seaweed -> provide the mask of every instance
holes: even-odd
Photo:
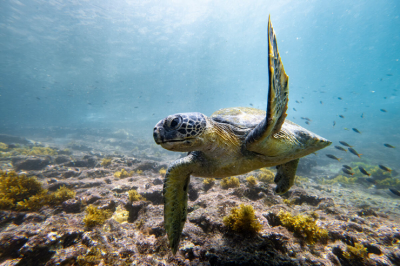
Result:
[[[323,185],[330,184],[334,184],[338,183],[345,184],[355,184],[358,179],[358,177],[347,177],[343,175],[339,175],[332,179],[328,179],[322,178],[318,180],[319,183]]]
[[[129,211],[125,210],[123,207],[119,206],[118,206],[116,210],[112,216],[112,220],[113,219],[119,223],[127,223],[128,221],[129,215]]]
[[[317,226],[315,218],[308,216],[300,215],[292,216],[292,214],[284,211],[280,211],[277,216],[279,217],[282,224],[285,227],[289,230],[305,238],[306,242],[309,244],[313,244],[320,239],[328,238],[328,231]]]
[[[86,213],[87,213],[83,220],[83,221],[87,227],[94,227],[94,226],[103,224],[107,219],[111,217],[111,215],[112,215],[110,211],[106,210],[99,209],[93,205],[89,205],[86,209]]]
[[[161,168],[159,171],[160,176],[161,175],[165,175],[167,171],[165,168]]]
[[[274,182],[275,174],[270,170],[266,168],[261,168],[257,175],[257,179],[262,182],[267,183],[272,183]]]
[[[239,179],[236,177],[225,177],[227,178],[223,178],[220,183],[221,187],[221,188],[225,189],[239,187],[240,185]]]
[[[257,219],[255,215],[255,211],[251,205],[247,205],[241,204],[239,208],[232,208],[230,215],[224,217],[223,220],[224,225],[230,230],[241,233],[250,233],[254,234],[258,232],[262,229],[262,225]]]
[[[118,171],[114,173],[114,177],[119,178],[124,178],[133,176],[134,172],[134,171],[127,172],[125,169],[121,169],[121,171]]]
[[[43,188],[41,183],[37,179],[36,177],[28,177],[23,174],[18,176],[14,171],[6,172],[0,171],[1,176],[0,179],[0,209],[19,210],[28,210],[35,211],[46,205],[57,205],[68,199],[75,197],[75,192],[65,187],[61,187],[55,192],[49,194],[47,190]]]
[[[215,185],[215,179],[213,178],[205,178],[203,181],[203,185],[205,190],[209,190],[211,187]]]
[[[102,166],[107,166],[111,165],[112,159],[110,158],[103,158],[100,164]]]
[[[346,252],[343,252],[343,256],[348,259],[363,259],[368,257],[368,252],[367,248],[363,245],[359,243],[355,243],[354,246],[348,245],[347,244],[347,248]]]
[[[132,202],[134,201],[145,200],[145,198],[140,195],[136,190],[132,189],[133,190],[129,190],[128,193],[129,200]]]
[[[248,187],[249,186],[256,186],[257,184],[257,179],[252,175],[248,176],[246,179]]]

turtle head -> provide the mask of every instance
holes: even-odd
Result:
[[[168,116],[157,123],[153,131],[153,135],[155,142],[167,150],[185,152],[199,150],[203,144],[203,140],[201,137],[202,133],[206,130],[207,123],[206,116],[200,113],[194,112],[190,113],[180,113]]]

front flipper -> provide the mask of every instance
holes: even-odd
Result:
[[[269,17],[268,30],[268,49],[269,57],[268,55],[269,82],[268,101],[266,117],[250,132],[246,138],[246,148],[248,150],[264,154],[265,148],[265,143],[271,135],[279,132],[287,116],[286,111],[288,107],[288,95],[289,91],[288,82],[288,77],[285,72],[278,49],[276,37]]]
[[[190,179],[190,175],[193,171],[193,169],[196,165],[196,161],[194,155],[189,155],[176,161],[168,168],[164,181],[163,193],[164,203],[164,224],[173,254],[175,255],[178,249],[181,234],[186,221],[187,213],[188,187]]]
[[[277,166],[277,172],[274,181],[277,185],[275,189],[275,192],[279,194],[283,194],[287,192],[293,185],[295,180],[295,176],[299,159],[297,159],[288,162],[284,164],[280,165]]]

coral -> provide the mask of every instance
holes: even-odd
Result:
[[[243,233],[255,233],[259,232],[262,228],[262,226],[255,216],[255,211],[251,205],[247,205],[241,204],[239,208],[235,208],[231,209],[231,214],[223,218],[223,222],[226,227],[233,231]]]
[[[309,244],[314,244],[318,240],[322,238],[327,238],[328,234],[327,230],[319,228],[316,224],[315,219],[309,216],[299,215],[293,216],[288,212],[280,211],[277,216],[279,217],[282,224],[285,227],[290,231],[292,231],[298,234],[303,236]]]
[[[167,170],[165,168],[161,168],[159,171],[160,176],[161,175],[165,175]]]
[[[86,209],[86,213],[87,213],[83,220],[83,221],[87,227],[94,227],[94,226],[103,224],[107,219],[111,217],[111,212],[107,210],[102,210],[92,205],[88,205]]]
[[[236,177],[226,177],[225,179],[224,177],[220,183],[221,187],[224,189],[239,187],[240,185],[239,179]]]
[[[261,168],[257,176],[258,180],[265,183],[273,183],[274,181],[275,174],[273,172],[266,168]]]
[[[120,178],[124,178],[132,176],[134,173],[134,171],[128,172],[124,169],[121,169],[121,171],[118,171],[114,173],[114,177]]]
[[[347,245],[347,251],[345,252],[343,252],[343,256],[348,259],[363,259],[367,257],[368,257],[368,253],[367,248],[363,245],[359,243],[355,243],[354,246]]]
[[[128,222],[129,215],[129,211],[125,210],[123,207],[119,206],[118,206],[116,210],[112,216],[113,217],[111,218],[120,223],[124,223]]]
[[[247,177],[246,180],[249,186],[255,186],[257,185],[257,181],[255,177],[252,175],[251,175]]]
[[[102,166],[107,166],[111,165],[112,159],[110,158],[103,158],[100,164]]]
[[[128,193],[129,200],[133,202],[134,201],[145,200],[145,198],[140,195],[137,191],[133,189],[134,190],[129,190]]]

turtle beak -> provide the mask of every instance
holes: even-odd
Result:
[[[163,120],[162,120],[154,127],[153,132],[153,137],[156,143],[159,145],[163,143],[165,138],[165,131],[163,127]]]

